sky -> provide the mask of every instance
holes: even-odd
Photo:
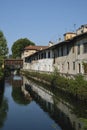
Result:
[[[50,40],[51,42],[57,43],[59,38],[63,39],[63,35],[67,32],[71,32],[74,31],[84,24],[87,24],[87,0],[0,0],[0,30],[3,31],[5,37],[7,41],[7,44],[9,48],[9,52],[11,55],[11,48],[14,42],[21,38],[27,38],[32,41],[37,45],[40,45],[47,46]]]

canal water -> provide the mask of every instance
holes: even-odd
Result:
[[[30,80],[25,77],[17,76],[13,76],[15,77],[9,77],[5,79],[5,82],[4,87],[0,85],[0,130],[87,130],[87,106],[76,101],[76,102],[71,100],[71,98],[67,97],[66,96],[54,91],[54,92],[45,85],[43,85],[33,82],[35,81]]]

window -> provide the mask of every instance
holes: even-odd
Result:
[[[67,45],[67,55],[69,52],[69,45]]]
[[[61,56],[63,56],[63,46],[61,46]]]
[[[59,47],[57,53],[58,51],[58,58],[59,56]]]
[[[41,53],[41,59],[43,59],[43,53]]]
[[[80,54],[80,44],[78,44],[78,54]]]
[[[64,68],[64,64],[62,64],[62,72]]]
[[[53,60],[53,64],[55,64],[55,51],[54,53]]]
[[[38,60],[38,55],[36,55],[36,60]]]
[[[75,70],[75,62],[73,62],[73,70]]]
[[[81,66],[79,62],[78,66],[79,68],[79,73],[81,73]]]
[[[73,43],[72,48],[72,53],[76,52],[75,51],[75,45]]]
[[[70,69],[69,62],[67,62],[68,67],[68,71]]]
[[[46,58],[46,52],[44,52],[44,58]]]
[[[84,43],[83,46],[83,52],[86,53],[87,53],[87,43]]]
[[[40,53],[39,55],[39,60],[40,58]]]
[[[48,53],[48,58],[50,58],[50,50]]]

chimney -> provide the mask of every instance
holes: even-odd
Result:
[[[54,45],[55,44],[51,41],[49,41],[48,45],[49,47]]]

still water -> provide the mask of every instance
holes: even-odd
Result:
[[[71,99],[70,98],[66,98],[65,96],[52,91],[46,88],[48,88],[48,87],[36,83],[24,77],[16,76],[13,77],[10,77],[6,78],[4,88],[3,90],[1,86],[0,87],[0,130],[87,130],[86,123],[84,122],[87,122],[87,107],[86,105],[71,101]]]

